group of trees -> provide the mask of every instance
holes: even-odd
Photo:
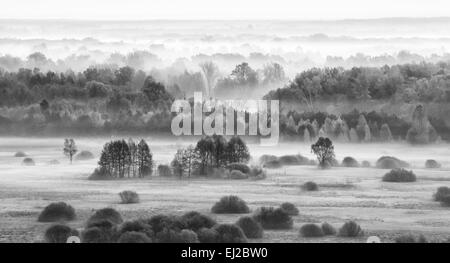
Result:
[[[98,163],[99,167],[96,171],[95,175],[102,177],[120,178],[131,177],[144,177],[152,174],[153,168],[153,157],[149,147],[145,140],[142,139],[137,145],[131,138],[127,141],[121,140],[112,141],[104,145],[100,158]]]
[[[173,170],[176,175],[181,176],[186,175],[190,177],[193,173],[200,175],[208,175],[212,169],[217,168],[224,167],[232,163],[247,163],[251,157],[246,143],[239,136],[234,136],[227,141],[226,138],[220,135],[214,135],[212,136],[206,136],[199,140],[195,146],[188,146],[187,148],[178,150],[171,164]]]

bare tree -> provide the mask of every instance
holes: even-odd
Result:
[[[72,139],[65,139],[64,145],[64,149],[63,150],[65,155],[69,157],[70,161],[71,165],[72,163],[73,157],[77,152],[78,150],[74,140]]]
[[[208,94],[207,93],[208,98],[213,96],[212,91],[213,91],[216,79],[219,77],[219,71],[217,65],[210,61],[208,62],[204,62],[199,64],[200,67],[203,73],[206,80],[207,87],[206,87]]]

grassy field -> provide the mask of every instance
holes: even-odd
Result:
[[[40,211],[51,202],[62,201],[69,203],[76,209],[77,219],[69,224],[80,229],[96,208],[112,207],[120,211],[125,219],[136,219],[160,213],[179,214],[192,210],[203,212],[215,218],[220,222],[235,222],[240,215],[215,215],[210,213],[210,208],[221,196],[233,194],[242,197],[253,211],[262,206],[277,206],[284,202],[292,202],[300,209],[300,215],[294,217],[294,229],[278,231],[265,231],[264,239],[252,240],[250,242],[364,242],[369,235],[379,235],[383,242],[391,242],[397,236],[405,233],[424,234],[428,239],[438,241],[450,237],[450,208],[442,207],[431,198],[438,186],[450,186],[450,147],[446,145],[419,147],[386,144],[336,145],[337,158],[341,161],[344,156],[352,156],[360,161],[367,160],[373,163],[381,155],[392,155],[409,162],[419,179],[413,183],[382,183],[381,178],[388,170],[369,168],[335,168],[328,170],[320,170],[313,166],[292,166],[268,171],[267,179],[258,181],[244,180],[198,179],[166,179],[155,177],[143,179],[112,181],[90,181],[86,179],[96,166],[97,159],[75,162],[71,166],[62,153],[62,139],[38,139],[4,138],[0,140],[0,242],[38,242],[42,240],[44,231],[50,224],[36,222]],[[352,239],[334,237],[318,238],[302,238],[297,231],[303,224],[328,222],[338,228],[348,219],[356,220],[366,232],[364,237]],[[255,145],[250,146],[250,150],[255,159],[264,154],[282,155],[300,153],[311,158],[307,144],[282,144],[271,148],[265,148]],[[168,163],[181,143],[147,138],[157,163]],[[92,151],[98,158],[102,145],[110,139],[76,139],[79,149]],[[133,190],[139,193],[141,202],[137,204],[120,204],[118,193],[123,190]],[[36,166],[21,166],[23,158],[13,157],[18,150],[26,152],[36,162]],[[321,189],[317,192],[303,192],[300,186],[306,181],[315,181]],[[444,165],[439,169],[427,169],[423,167],[426,159],[436,159]],[[58,160],[60,164],[50,165],[49,160]]]

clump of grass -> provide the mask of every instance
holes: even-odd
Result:
[[[210,228],[217,224],[215,220],[210,217],[195,211],[190,211],[192,212],[185,213],[181,218],[185,223],[187,228],[191,230],[196,231],[203,228]]]
[[[450,196],[450,188],[448,187],[443,186],[438,188],[436,193],[433,196],[434,200],[440,202],[447,196]]]
[[[360,226],[356,222],[352,221],[347,221],[349,222],[344,223],[344,225],[339,229],[338,236],[345,237],[356,237],[364,235],[364,233]]]
[[[211,228],[201,228],[196,232],[200,243],[218,243],[219,239],[219,233],[215,230]]]
[[[314,224],[304,224],[300,229],[300,235],[304,237],[323,237],[324,235],[322,228],[318,225]]]
[[[71,206],[67,204],[64,202],[59,202],[57,203],[52,203],[45,207],[39,216],[38,219],[39,222],[47,222],[66,221],[70,221],[75,219],[76,218],[75,209]]]
[[[330,224],[326,222],[322,224],[321,227],[324,234],[325,235],[335,235],[337,232],[335,228]]]
[[[287,202],[280,204],[280,208],[282,209],[291,216],[295,216],[299,214],[299,210],[298,209],[294,204]]]
[[[405,168],[409,167],[409,164],[406,162],[399,159],[395,157],[389,156],[383,156],[379,158],[376,163],[376,167],[382,169],[392,169]]]
[[[28,166],[35,166],[35,163],[33,159],[28,157],[26,158],[24,158],[22,162],[23,165]]]
[[[441,168],[441,164],[436,161],[437,160],[426,160],[425,165],[426,168],[430,169],[434,169]]]
[[[250,211],[249,207],[247,206],[246,202],[237,196],[224,196],[211,209],[212,213],[221,214],[238,214],[249,213]]]
[[[131,231],[132,232],[126,232],[122,234],[119,238],[117,242],[120,243],[152,243],[152,240],[146,235],[144,233]]]
[[[308,182],[307,182],[302,185],[302,189],[305,191],[317,191],[319,190],[319,186],[314,182],[310,181]]]
[[[66,243],[68,238],[72,236],[79,236],[79,235],[78,231],[66,225],[58,224],[50,226],[45,232],[44,237],[44,238],[47,243]]]
[[[134,191],[127,190],[119,193],[119,194],[121,201],[122,204],[132,204],[139,203],[140,201],[139,195]]]
[[[416,179],[416,175],[411,171],[406,170],[401,168],[397,169],[394,169],[384,175],[382,179],[385,182],[414,182],[418,179]]]

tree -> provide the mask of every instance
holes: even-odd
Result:
[[[280,82],[286,80],[286,76],[283,68],[280,64],[276,63],[271,63],[266,65],[265,65],[263,69],[264,80],[263,81],[265,84],[274,83]]]
[[[153,164],[152,155],[149,147],[147,143],[142,139],[139,143],[137,147],[137,152],[138,172],[138,176],[141,177],[148,175],[152,175],[151,174],[153,170]]]
[[[162,102],[170,101],[172,100],[172,96],[167,92],[163,84],[159,82],[156,82],[154,78],[150,76],[146,78],[142,91],[147,97],[151,102],[164,101]]]
[[[187,174],[190,179],[193,169],[197,166],[198,160],[198,156],[197,152],[193,146],[191,145],[184,149],[183,151],[182,160],[182,164],[184,168],[184,169],[187,173]]]
[[[72,163],[73,157],[77,152],[78,150],[74,140],[72,139],[67,139],[66,137],[64,144],[64,148],[63,150],[65,155],[69,157],[70,161],[71,165]]]
[[[207,93],[208,91],[207,97],[213,97],[213,94],[214,84],[219,75],[219,71],[218,68],[213,62],[209,61],[210,62],[204,62],[199,65],[201,69],[206,80],[207,86]]]
[[[323,168],[327,168],[327,167],[331,166],[335,156],[334,149],[332,142],[329,138],[320,137],[316,143],[312,145],[311,146],[311,151],[316,155],[319,162],[319,166]]]
[[[232,71],[231,75],[236,82],[240,85],[254,86],[258,84],[258,76],[257,72],[250,67],[248,63],[244,62],[236,66],[236,68]]]
[[[246,163],[249,161],[250,157],[249,151],[247,146],[243,140],[238,136],[233,136],[229,141],[227,145],[227,150],[226,148],[228,162],[233,163]]]

